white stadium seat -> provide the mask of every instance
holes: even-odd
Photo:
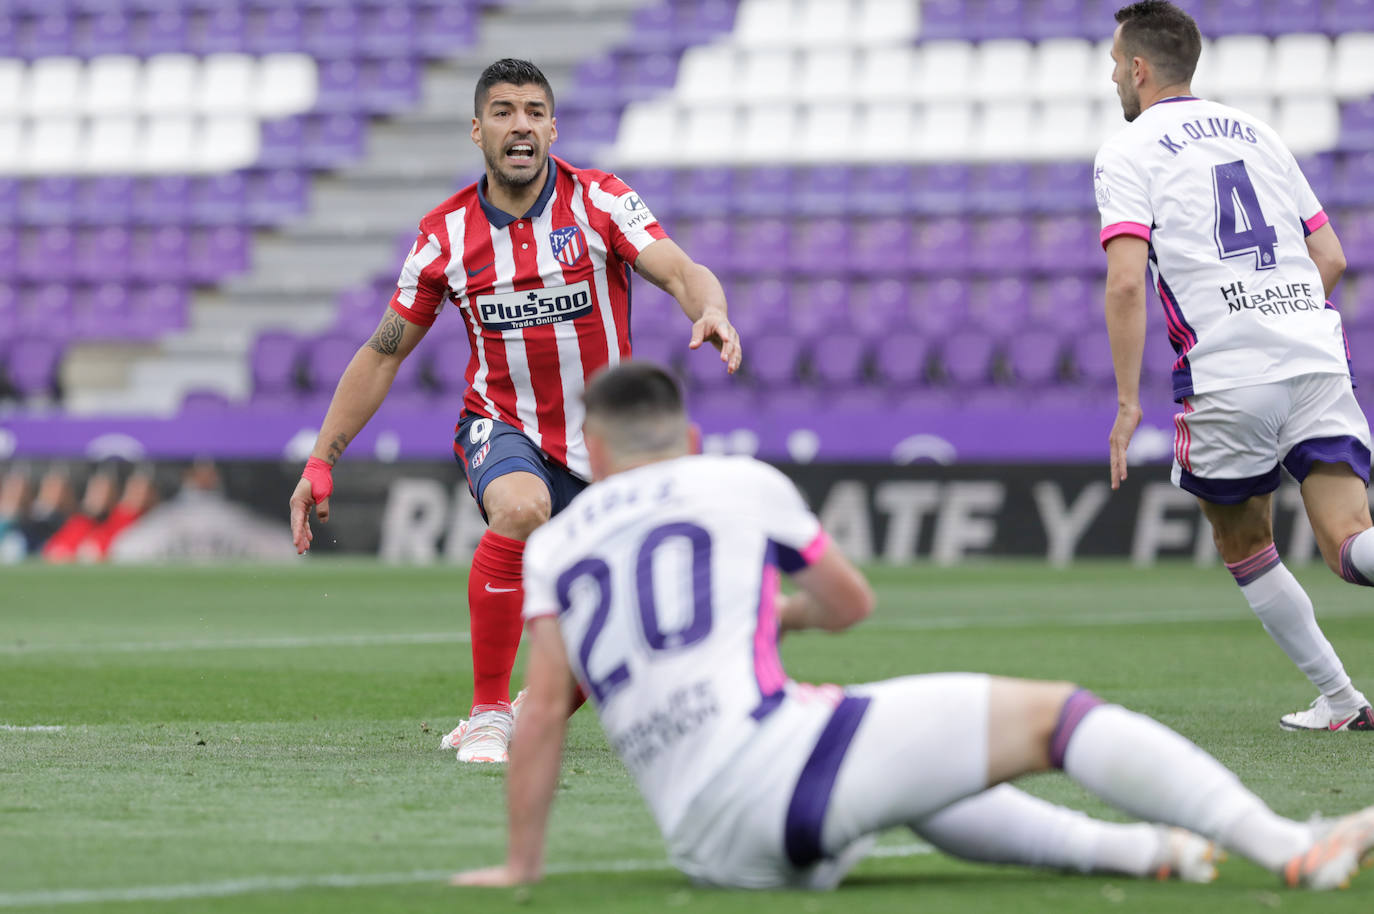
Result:
[[[741,0],[737,11],[733,37],[742,47],[752,48],[794,44],[793,26],[795,22],[795,3],[791,0]]]
[[[742,112],[743,121],[734,135],[740,138],[739,145],[734,147],[732,136],[728,134],[718,139],[730,158],[740,157],[751,163],[768,163],[795,159],[799,140],[798,109],[792,104],[769,104],[747,107]]]
[[[313,107],[318,96],[318,71],[314,59],[307,55],[294,53],[278,53],[267,55],[260,59],[256,70],[252,92],[254,112],[265,118],[277,118],[305,112]]]
[[[1268,38],[1256,35],[1232,35],[1216,39],[1210,51],[1211,59],[1208,64],[1207,81],[1210,91],[1218,95],[1263,94],[1268,92],[1271,84],[1273,55],[1272,46]]]
[[[1035,49],[1029,83],[1032,97],[1050,100],[1085,98],[1091,95],[1091,83],[1095,80],[1109,81],[1111,71],[1110,60],[1093,60],[1093,44],[1079,39],[1055,39],[1042,42]]]
[[[625,110],[619,126],[614,152],[617,162],[624,164],[647,164],[673,157],[678,150],[681,117],[677,109],[663,102],[651,101],[630,103]]]
[[[909,0],[859,0],[859,9],[856,15],[855,37],[860,44],[869,46],[896,43],[906,44],[919,33],[919,3],[914,3]]]
[[[1283,98],[1278,105],[1273,125],[1293,153],[1298,156],[1306,155],[1333,148],[1338,140],[1340,132],[1340,111],[1337,101],[1329,96],[1310,95]]]
[[[215,114],[243,114],[253,109],[256,63],[253,58],[245,54],[231,53],[216,53],[205,58],[202,65],[201,77],[195,102],[195,109],[198,113]]]
[[[0,175],[11,175],[20,171],[22,162],[24,128],[22,122],[16,118],[0,115]]]
[[[244,116],[225,116],[209,118],[202,122],[194,144],[192,169],[203,172],[219,172],[245,168],[258,159],[261,144],[260,127],[256,119]]]
[[[851,144],[850,157],[863,161],[886,163],[914,158],[920,124],[921,106],[907,103],[883,102],[861,106],[855,135],[864,141]]]
[[[1287,34],[1275,39],[1272,81],[1273,88],[1279,95],[1295,95],[1325,92],[1330,81],[1333,52],[1331,40],[1322,34]],[[1367,65],[1374,69],[1374,61],[1368,61]]]
[[[79,113],[84,67],[81,60],[73,57],[46,57],[37,59],[30,65],[23,97],[23,108],[33,116],[46,118],[67,116]]]
[[[27,141],[22,148],[19,166],[21,171],[32,173],[70,174],[78,171],[84,147],[82,125],[78,119],[71,117],[37,118],[27,132]]]
[[[98,117],[92,121],[88,141],[82,157],[81,171],[94,173],[128,173],[138,170],[140,129],[138,121],[130,116]]]
[[[1029,97],[1032,56],[1032,48],[1029,42],[1015,39],[997,39],[983,42],[978,48],[973,68],[972,93],[975,98],[989,100],[1016,99]]]
[[[129,113],[137,110],[139,91],[143,73],[142,65],[138,58],[128,55],[104,55],[92,59],[87,63],[82,97],[82,110],[89,115],[108,115]]]
[[[1042,103],[1032,125],[1029,147],[1029,157],[1040,159],[1069,159],[1093,156],[1096,152],[1098,131],[1094,123],[1095,105],[1087,100],[1062,100]]]
[[[850,158],[858,146],[865,144],[864,139],[858,132],[859,122],[857,106],[847,102],[843,103],[819,104],[807,106],[802,117],[800,150],[802,158],[807,161],[841,162]],[[879,141],[886,145],[885,140]]]
[[[1217,101],[1235,108],[1248,115],[1264,123],[1272,126],[1274,118],[1274,101],[1272,97],[1267,95],[1234,94],[1217,97]]]
[[[745,56],[738,89],[745,101],[776,100],[792,98],[798,92],[796,55],[791,49],[762,49],[751,51]]]
[[[25,93],[27,68],[21,60],[10,58],[0,58],[0,118],[17,115],[21,112],[23,98]]]
[[[1341,35],[1336,39],[1332,80],[1337,97],[1345,100],[1359,98],[1374,93],[1374,32],[1353,32]]]
[[[867,100],[902,99],[914,99],[916,90],[914,69],[918,53],[907,46],[900,45],[864,51],[858,64],[859,73],[856,91],[858,98]]]
[[[913,133],[913,142],[910,147],[910,156],[919,161],[952,160],[967,157],[972,147],[974,124],[974,107],[964,102],[937,102],[921,106],[918,113],[919,124]]]
[[[800,86],[801,98],[812,101],[846,99],[855,100],[856,64],[855,53],[848,47],[812,49],[802,55]]]
[[[156,173],[168,173],[185,172],[192,169],[195,156],[196,129],[194,120],[189,116],[161,116],[147,120],[139,146],[138,160],[141,170]]]
[[[146,62],[139,106],[142,112],[157,115],[188,114],[194,110],[200,78],[200,68],[198,60],[189,54],[160,54],[152,57]]]
[[[1024,158],[1029,151],[1027,140],[1032,135],[1033,121],[1033,106],[1028,100],[990,102],[981,106],[973,131],[971,157],[980,160],[1006,160]]]
[[[849,45],[854,42],[855,8],[854,0],[800,0],[796,16],[796,25],[793,31],[798,44],[807,47],[838,45]]]
[[[675,95],[685,101],[693,103],[705,101],[726,101],[738,95],[738,53],[734,47],[723,43],[715,43],[688,48],[684,53],[680,62]]]
[[[974,47],[970,43],[962,41],[934,41],[923,45],[918,54],[914,69],[914,87],[917,97],[937,102],[957,98],[969,97],[973,73]]]

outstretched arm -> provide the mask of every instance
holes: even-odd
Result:
[[[321,522],[326,522],[329,515],[328,497],[330,485],[321,490],[320,477],[328,480],[328,473],[345,449],[375,413],[385,398],[401,364],[423,337],[427,328],[408,321],[389,308],[371,338],[354,356],[340,378],[312,452],[306,475],[298,483],[290,501],[293,540],[299,554],[307,550],[313,537],[308,520],[309,509],[313,506]]]
[[[1133,235],[1121,234],[1109,240],[1106,247],[1108,266],[1105,303],[1105,312],[1118,392],[1118,411],[1109,439],[1111,474],[1111,485],[1114,491],[1127,476],[1126,451],[1142,416],[1139,398],[1139,386],[1146,326],[1145,295],[1145,276],[1148,254],[1148,242]]]
[[[507,801],[509,828],[507,861],[504,865],[457,874],[453,880],[454,885],[485,886],[506,886],[538,881],[542,875],[547,825],[560,769],[562,749],[574,686],[561,634],[554,616],[541,616],[530,621],[528,628],[531,644],[526,694],[514,732],[507,775]]]
[[[710,342],[718,349],[729,373],[734,373],[740,364],[742,351],[738,333],[728,320],[726,299],[720,282],[708,268],[695,262],[671,239],[661,238],[640,251],[634,265],[635,270],[651,282],[673,296],[693,323],[689,348],[697,349],[705,342]]]

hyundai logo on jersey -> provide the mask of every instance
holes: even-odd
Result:
[[[580,227],[576,226],[555,229],[550,235],[550,240],[553,254],[558,261],[568,266],[575,266],[587,249]]]

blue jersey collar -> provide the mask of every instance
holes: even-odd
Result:
[[[528,210],[521,216],[512,215],[491,204],[485,194],[488,183],[485,173],[479,180],[477,190],[481,207],[489,222],[496,228],[506,228],[518,218],[529,219],[537,217],[545,208],[553,195],[556,184],[557,164],[551,155],[546,162],[547,173],[545,184],[539,196]]]

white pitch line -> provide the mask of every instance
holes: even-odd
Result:
[[[62,731],[66,728],[61,725],[22,725],[0,724],[0,731],[13,732],[58,732]]]
[[[323,647],[365,647],[395,645],[469,643],[471,637],[469,632],[431,632],[427,633],[371,633],[347,635],[322,635],[261,638],[206,638],[182,640],[133,642],[13,643],[0,645],[0,654],[17,655],[35,653],[130,653],[260,649],[293,649]]]
[[[267,892],[288,892],[311,888],[357,888],[447,881],[455,871],[450,869],[368,874],[328,874],[309,876],[250,877],[212,882],[111,888],[44,890],[0,893],[0,908],[39,907],[145,901],[161,901],[231,896]],[[595,863],[547,865],[545,870],[548,875],[603,874],[668,871],[673,868],[666,859],[652,860],[617,860]],[[922,855],[932,852],[930,845],[916,843],[876,847],[868,856],[888,858]]]

